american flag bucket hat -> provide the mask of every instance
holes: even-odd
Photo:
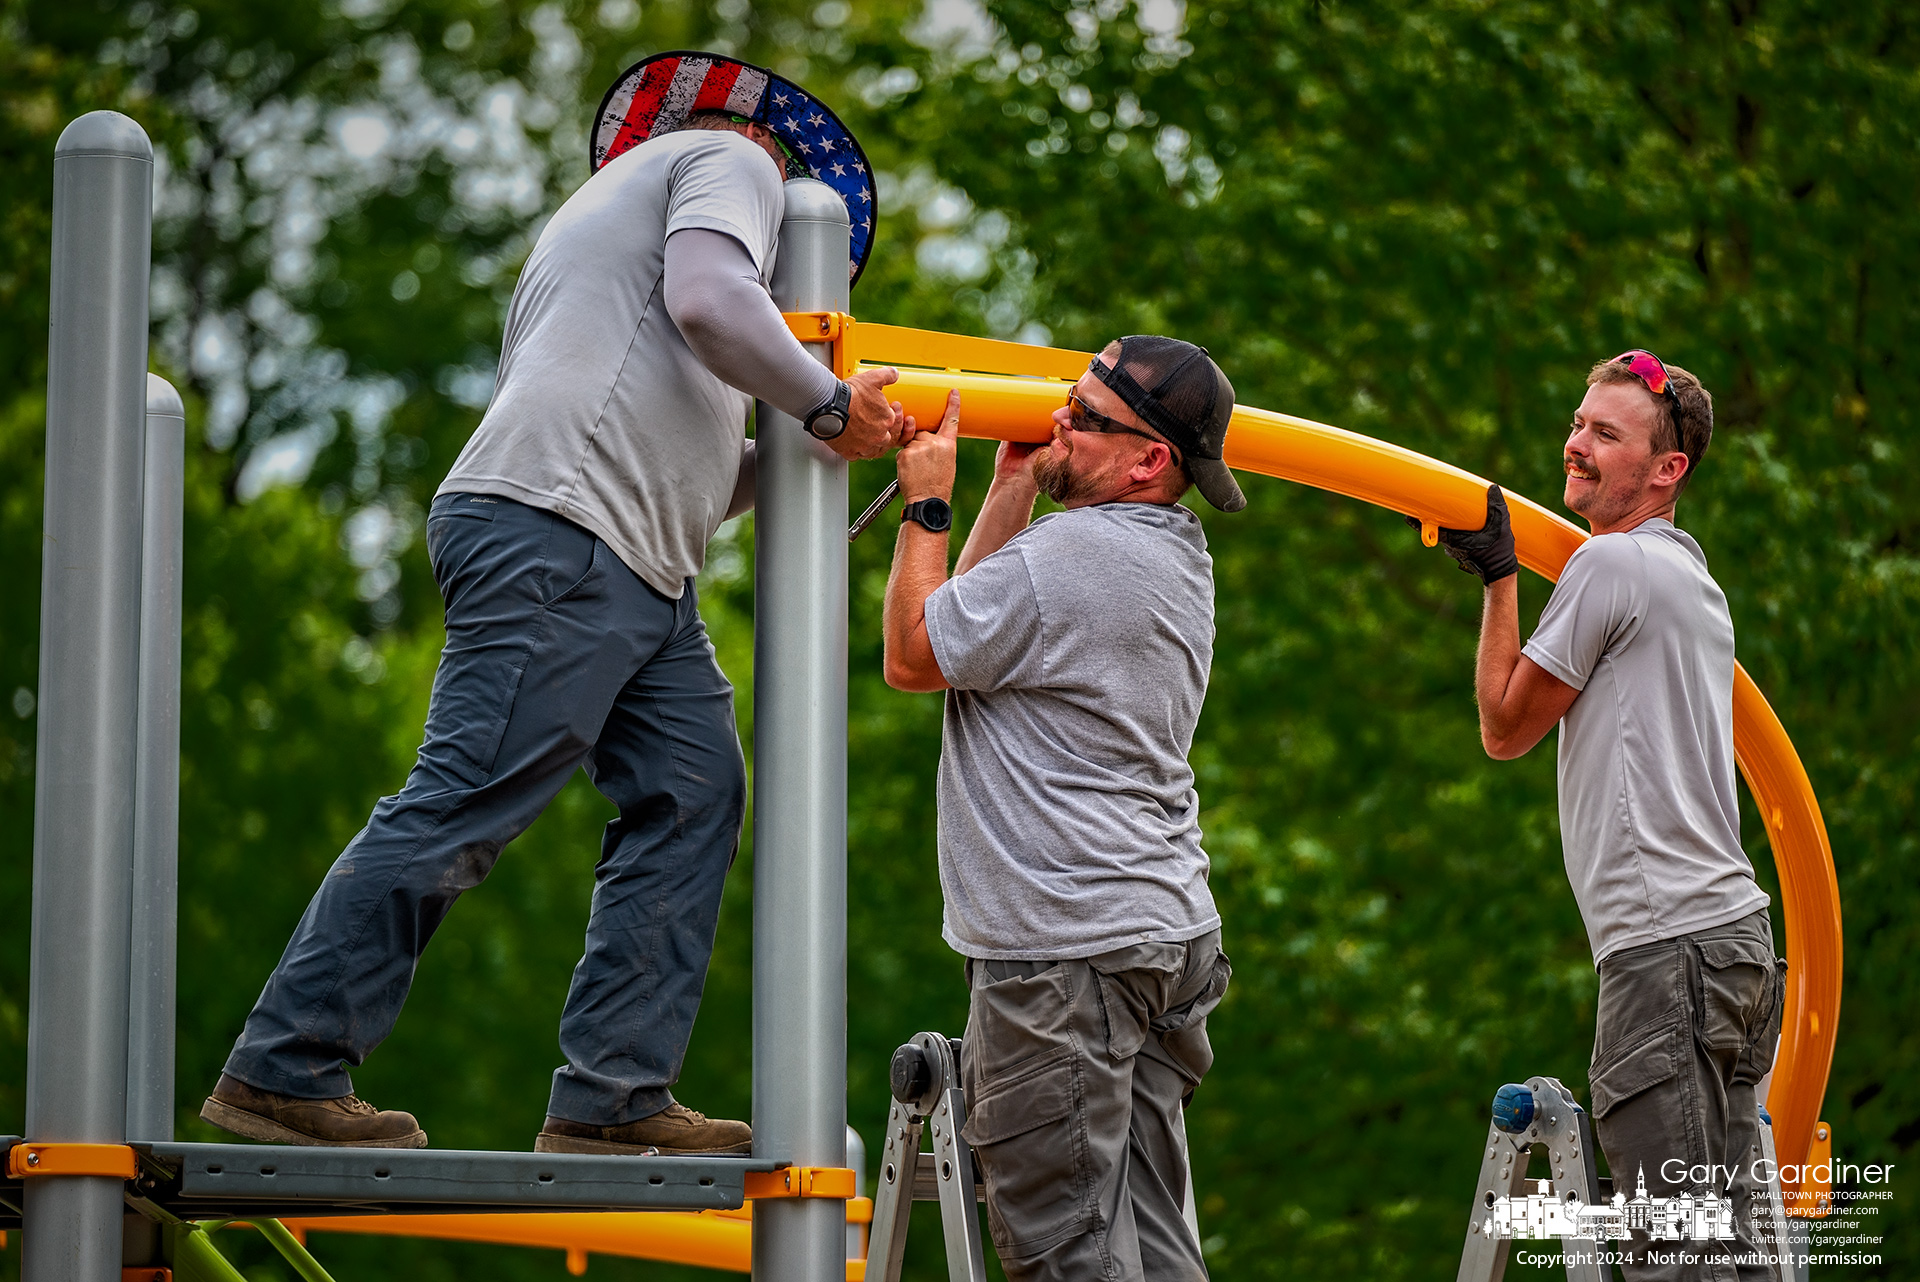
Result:
[[[734,114],[770,128],[789,154],[791,172],[796,168],[834,188],[844,199],[851,218],[850,280],[857,280],[871,251],[878,214],[874,179],[865,154],[849,130],[830,109],[797,85],[762,68],[714,53],[676,51],[656,55],[629,67],[603,96],[592,133],[590,165],[595,173],[610,160],[656,136],[677,130],[693,113],[713,111]]]

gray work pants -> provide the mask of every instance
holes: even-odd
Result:
[[[970,1011],[960,1059],[968,1116],[963,1132],[985,1174],[990,1234],[1009,1282],[1193,1282],[1207,1277],[1198,1242],[1182,1216],[1187,1174],[1182,1107],[1213,1063],[1205,1019],[1223,996],[1232,973],[1217,930],[1188,943],[1144,943],[1079,961],[969,961]]]
[[[1785,1248],[1759,1242],[1753,1217],[1766,1186],[1755,1180],[1753,1166],[1760,1156],[1755,1087],[1772,1063],[1784,999],[1784,962],[1775,959],[1768,913],[1763,909],[1728,925],[1621,951],[1602,960],[1590,1089],[1597,1135],[1617,1190],[1634,1199],[1641,1178],[1650,1198],[1714,1192],[1733,1201],[1735,1241],[1655,1240],[1636,1230],[1630,1245],[1633,1262],[1621,1266],[1628,1282],[1695,1280],[1761,1282],[1777,1277],[1774,1266],[1754,1260]]]
[[[246,1024],[224,1071],[258,1088],[305,1098],[335,1098],[352,1092],[350,1073],[392,1030],[428,942],[459,896],[485,879],[504,846],[529,827],[579,767],[620,812],[605,828],[585,936],[559,1027],[566,1064],[555,1072],[548,1114],[586,1124],[617,1125],[649,1116],[670,1105],[708,971],[724,882],[739,841],[745,798],[744,765],[735,727],[732,688],[718,666],[689,579],[682,597],[670,600],[641,580],[595,535],[549,512],[496,497],[459,494],[435,498],[427,522],[428,552],[446,604],[446,642],[434,683],[422,747],[401,793],[383,799],[322,882]]]

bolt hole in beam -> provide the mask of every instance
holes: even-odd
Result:
[[[1811,1144],[1832,1061],[1840,1002],[1843,952],[1839,892],[1827,833],[1808,775],[1780,720],[1743,667],[1736,666],[1734,698],[1735,757],[1767,830],[1779,877],[1789,969],[1786,1012],[1768,1100],[1782,1164],[1802,1164]],[[902,377],[888,391],[922,424],[939,421],[949,389],[963,393],[962,436],[1038,442],[1051,436],[1051,413],[1064,402],[1066,386],[1083,372],[1092,354],[843,320],[836,338],[835,365],[896,365]],[[1424,543],[1431,527],[1477,528],[1484,522],[1487,479],[1388,442],[1286,414],[1239,405],[1234,412],[1225,458],[1237,470],[1280,478],[1371,503],[1420,519]],[[1550,581],[1557,579],[1570,555],[1589,537],[1573,524],[1519,494],[1507,492],[1520,563]]]

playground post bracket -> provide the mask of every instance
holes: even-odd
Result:
[[[804,344],[831,343],[831,354],[826,363],[836,376],[844,381],[857,369],[854,336],[854,318],[848,313],[836,311],[786,312],[783,316],[795,338]]]
[[[815,1167],[787,1166],[773,1171],[749,1171],[745,1181],[745,1197],[749,1200],[767,1200],[785,1198],[816,1198],[832,1200],[851,1200],[856,1196],[857,1174],[851,1167]]]
[[[22,1141],[13,1143],[4,1156],[7,1177],[16,1180],[55,1176],[91,1176],[130,1180],[136,1175],[136,1159],[134,1151],[126,1145],[79,1143],[35,1144]]]

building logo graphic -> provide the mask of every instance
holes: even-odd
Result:
[[[1552,1193],[1549,1180],[1538,1181],[1538,1192],[1520,1197],[1498,1197],[1480,1227],[1488,1238],[1537,1239],[1626,1240],[1633,1231],[1655,1240],[1733,1240],[1734,1203],[1710,1189],[1703,1194],[1683,1193],[1673,1197],[1649,1197],[1641,1168],[1635,1195],[1630,1199],[1617,1191],[1609,1204],[1583,1205],[1575,1193],[1563,1200]]]

